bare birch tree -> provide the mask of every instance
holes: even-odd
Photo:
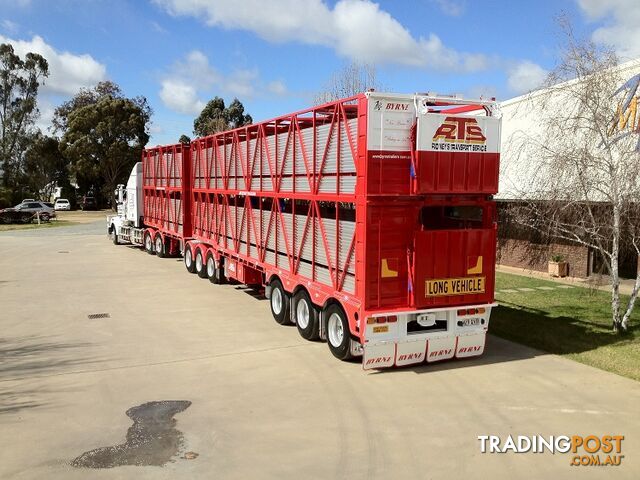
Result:
[[[613,50],[599,47],[592,42],[577,39],[568,23],[563,22],[567,41],[558,67],[550,73],[546,83],[547,89],[529,94],[527,115],[534,115],[537,123],[536,128],[529,132],[520,132],[513,141],[524,180],[521,198],[527,198],[511,212],[518,223],[547,234],[549,238],[561,239],[588,247],[600,255],[610,280],[611,292],[611,317],[614,330],[626,333],[640,286],[640,278],[637,274],[629,301],[621,306],[619,266],[620,252],[623,247],[633,248],[640,256],[640,146],[638,126],[640,119],[637,112],[640,81],[638,69],[632,74],[620,64]]]
[[[347,97],[353,96],[373,88],[378,90],[380,87],[377,80],[376,67],[370,64],[362,64],[353,62],[347,65],[335,73],[324,87],[322,91],[317,94],[314,99],[314,103],[318,105]]]

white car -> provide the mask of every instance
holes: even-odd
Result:
[[[61,198],[59,198],[55,200],[54,207],[55,210],[69,210],[71,209],[69,200]]]

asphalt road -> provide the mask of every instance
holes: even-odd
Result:
[[[331,356],[326,344],[303,341],[294,328],[278,326],[271,318],[267,302],[237,285],[216,286],[187,273],[179,259],[158,259],[136,249],[109,243],[102,222],[37,231],[0,233],[0,479],[204,478],[347,479],[566,478],[640,478],[640,383],[491,337],[483,358],[378,372],[363,372],[359,363],[340,363]],[[477,436],[506,435],[624,435],[621,467],[570,467],[570,454],[481,454]]]

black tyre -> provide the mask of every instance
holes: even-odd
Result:
[[[113,224],[110,230],[110,234],[112,241],[114,245],[118,245],[119,243],[116,226],[114,225]]]
[[[285,325],[291,325],[290,314],[289,307],[290,309],[290,302],[289,300],[290,296],[284,289],[280,281],[277,279],[271,282],[271,289],[270,306],[273,317],[278,324]]]
[[[166,255],[165,245],[162,237],[159,233],[155,235],[154,245],[154,249],[156,254],[158,258],[164,258]]]
[[[147,253],[151,255],[155,254],[153,239],[150,232],[146,231],[144,235],[144,248]]]
[[[192,249],[190,245],[185,246],[184,255],[184,263],[186,268],[189,273],[195,273],[195,263],[194,261]]]
[[[201,249],[198,249],[195,256],[195,270],[197,274],[200,278],[207,278],[207,272],[204,257]]]
[[[301,290],[293,296],[292,305],[293,313],[298,331],[302,337],[308,340],[316,340],[319,336],[318,313],[317,307],[312,303],[307,291]]]
[[[207,260],[205,264],[206,277],[210,280],[211,283],[217,284],[221,284],[222,272],[219,266],[219,263],[215,261],[215,259],[210,252],[207,256]]]
[[[350,350],[350,332],[348,322],[345,313],[339,305],[335,304],[330,304],[324,311],[324,317],[326,321],[327,343],[332,354],[337,358],[341,360],[348,360],[352,358]]]

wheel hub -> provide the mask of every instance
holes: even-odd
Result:
[[[271,298],[271,304],[273,311],[277,316],[281,313],[283,304],[283,300],[281,291],[279,289],[275,289],[272,291]]]
[[[332,346],[337,348],[341,345],[344,339],[344,332],[341,319],[335,312],[329,318],[327,324],[328,338]]]
[[[199,252],[196,256],[196,269],[197,271],[201,271],[203,266],[202,261],[202,257],[200,253]]]
[[[310,322],[309,307],[305,298],[298,301],[296,308],[296,320],[299,327],[303,329],[307,328]]]
[[[185,257],[185,263],[188,268],[190,268],[192,263],[192,255],[191,250],[187,250]]]
[[[209,277],[213,277],[214,275],[214,270],[215,266],[214,261],[212,257],[210,257],[207,261],[207,273]]]

